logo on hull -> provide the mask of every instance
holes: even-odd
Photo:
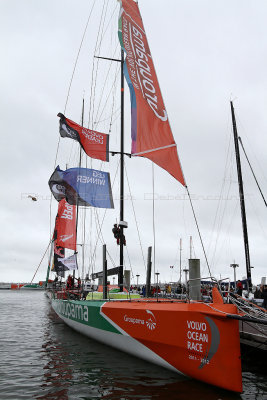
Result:
[[[154,330],[156,327],[156,319],[154,315],[150,310],[146,310],[147,314],[148,312],[149,317],[147,321],[146,322],[147,327],[151,330]]]
[[[131,317],[130,317],[125,314],[124,317],[124,321],[132,324],[141,325],[146,325],[149,330],[153,331],[156,327],[157,323],[156,324],[156,319],[154,315],[150,310],[146,310],[147,315],[148,313],[148,318],[147,320],[139,318]]]

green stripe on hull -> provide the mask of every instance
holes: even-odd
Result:
[[[96,328],[110,332],[116,333],[121,335],[121,333],[103,317],[100,313],[102,304],[105,304],[105,301],[84,301],[64,300],[60,300],[52,299],[52,305],[55,310],[59,315],[63,317],[80,323],[91,327]]]

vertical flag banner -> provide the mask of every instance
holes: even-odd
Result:
[[[124,66],[124,74],[130,90],[131,102],[131,118],[132,154],[136,156],[142,156],[148,158],[161,167],[166,170],[184,186],[185,182],[182,170],[178,157],[177,150],[162,97],[153,62],[138,5],[134,0],[121,0],[121,5],[119,21],[119,37],[122,48],[127,54]]]
[[[76,206],[68,204],[66,200],[62,199],[59,203],[58,208],[58,213],[56,219],[55,232],[56,230],[56,242],[57,246],[59,246],[70,249],[76,251]]]

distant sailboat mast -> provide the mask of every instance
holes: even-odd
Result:
[[[239,188],[239,192],[241,211],[243,234],[245,252],[246,266],[247,276],[249,288],[250,292],[252,290],[251,271],[250,259],[249,248],[248,235],[247,228],[246,215],[244,195],[243,184],[241,165],[240,159],[240,155],[238,142],[238,138],[234,108],[231,100],[231,109],[233,129],[235,148],[236,159],[237,169]]]

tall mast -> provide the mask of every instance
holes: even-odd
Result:
[[[79,210],[79,206],[77,202],[76,211],[76,239],[77,241],[78,233],[78,228]],[[84,243],[82,243],[82,279],[84,276]],[[84,99],[83,97],[82,106],[82,116],[81,125],[83,128],[84,122]],[[80,145],[79,160],[79,168],[81,168],[82,158],[82,148]],[[75,270],[73,270],[73,276],[75,279]]]
[[[120,254],[118,278],[118,285],[123,292],[123,274],[124,252],[124,223],[123,225],[124,217],[124,74],[123,70],[124,64],[124,52],[121,48],[121,59],[116,59],[104,57],[94,56],[97,58],[102,59],[119,62],[121,63],[121,141],[120,152],[112,152],[112,154],[120,154],[120,219],[119,223],[120,229]]]
[[[83,240],[82,245],[82,279],[84,279],[84,272],[85,254],[85,243]],[[82,127],[84,127],[84,99],[83,97],[82,108]],[[80,145],[80,155],[79,164],[79,168],[81,168],[82,162],[82,148]],[[78,208],[77,210],[77,219],[78,217]],[[86,213],[85,215],[84,213],[84,217],[85,218]],[[77,232],[76,234],[76,239],[77,237]],[[85,219],[84,219],[84,223],[85,223]],[[86,211],[87,210],[83,211],[86,212]]]
[[[124,220],[124,75],[123,71],[124,61],[124,52],[125,51],[121,50],[121,140],[120,157],[121,155],[120,162],[120,222]],[[123,291],[123,273],[124,251],[124,239],[123,241],[124,230],[123,226],[120,226],[120,261],[118,279],[118,283],[121,291]]]
[[[241,211],[243,234],[245,254],[247,276],[249,288],[250,292],[252,288],[251,273],[251,268],[250,261],[249,246],[247,228],[246,215],[244,195],[242,175],[240,156],[238,141],[238,137],[235,117],[234,108],[231,100],[231,109],[233,129],[235,147],[236,159],[237,169],[239,188],[239,192]]]

